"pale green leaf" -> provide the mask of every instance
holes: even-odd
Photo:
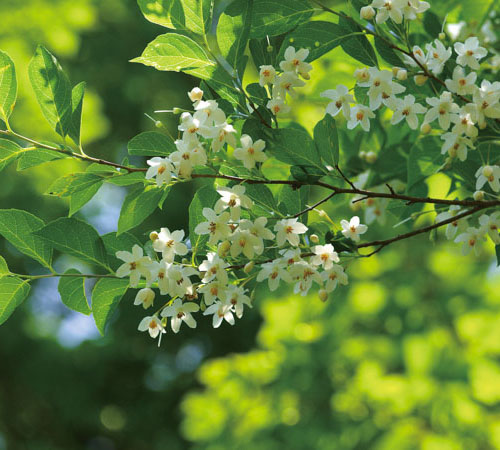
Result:
[[[17,277],[12,277],[4,276],[0,278],[0,324],[3,324],[10,316],[13,312],[25,299],[29,295],[30,287],[28,280],[23,280]]]
[[[177,150],[176,146],[172,138],[164,134],[154,131],[148,131],[140,134],[131,139],[128,144],[128,150],[131,155],[149,156],[153,157],[155,156],[164,157]]]
[[[58,159],[61,159],[66,157],[64,154],[50,150],[39,148],[35,148],[37,149],[25,150],[20,154],[17,166],[17,170],[22,171],[39,165],[48,162]]]
[[[15,66],[12,60],[7,53],[0,51],[0,119],[7,123],[15,104],[17,96],[17,83]]]
[[[56,59],[49,51],[42,46],[38,46],[34,56],[29,65],[29,77],[37,100],[44,116],[55,131],[63,137],[69,134],[73,128],[72,115],[72,89],[69,80]]]
[[[341,45],[342,49],[349,55],[365,65],[378,67],[378,61],[374,49],[362,31],[359,25],[346,19],[341,17],[339,20],[339,24],[344,30],[345,36],[344,34],[345,39],[342,40]]]
[[[107,259],[106,251],[102,240],[96,230],[90,225],[76,218],[60,218],[51,222],[34,234],[42,238],[55,249],[73,256],[93,265],[98,265],[110,271]]]
[[[314,140],[319,154],[325,163],[333,167],[339,162],[339,139],[336,124],[334,119],[330,114],[326,114],[322,120],[318,122],[314,129]]]
[[[1,256],[0,257],[0,276],[10,273],[6,260]]]
[[[51,268],[52,252],[51,247],[41,239],[37,238],[33,233],[41,229],[45,224],[41,219],[25,211],[13,209],[7,210],[0,210],[0,234],[21,252],[30,257],[38,261],[47,268]]]
[[[16,160],[22,153],[27,151],[14,142],[9,140],[0,138],[0,171]]]
[[[96,283],[92,292],[92,311],[95,322],[98,329],[101,334],[104,335],[106,325],[112,316],[122,298],[128,289],[129,279],[102,278]]]
[[[163,194],[163,190],[156,187],[150,187],[145,190],[143,186],[139,186],[128,194],[123,203],[118,223],[118,235],[133,228],[140,224],[156,210]]]
[[[81,82],[72,89],[72,127],[69,134],[73,141],[79,146],[81,145],[81,126],[82,120],[83,104],[86,84],[85,82]]]
[[[85,277],[69,276],[71,277],[61,277],[58,286],[58,290],[64,305],[73,310],[82,314],[89,315],[91,312],[85,293]],[[81,274],[77,269],[70,269],[65,272],[65,274]]]

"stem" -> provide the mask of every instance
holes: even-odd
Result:
[[[65,277],[88,278],[120,278],[115,275],[109,274],[91,274],[69,273],[65,273],[61,274],[59,273],[55,273],[39,275],[28,275],[11,273],[6,276],[13,276],[29,280],[33,280],[49,278],[60,277]]]

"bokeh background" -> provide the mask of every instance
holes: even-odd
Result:
[[[477,450],[500,448],[500,273],[489,245],[478,258],[461,256],[459,247],[447,244],[439,235],[433,244],[425,236],[391,246],[374,257],[349,264],[350,285],[337,290],[325,305],[314,294],[300,298],[283,289],[271,296],[264,288],[257,292],[254,308],[232,327],[225,323],[219,330],[211,329],[209,320],[200,320],[197,330],[184,329],[178,335],[168,332],[160,348],[146,335],[135,331],[143,312],[132,306],[132,296],[125,298],[105,338],[100,337],[91,319],[68,310],[59,300],[56,280],[44,280],[35,285],[30,297],[0,329],[0,450],[70,450],[283,449]],[[129,62],[163,29],[144,20],[134,0],[0,0],[0,46],[16,61],[21,92],[12,124],[18,132],[41,139],[55,139],[37,107],[25,71],[36,45],[41,42],[56,54],[74,82],[87,81],[83,136],[86,153],[118,161],[126,155],[126,142],[138,133],[155,127],[145,115],[159,109],[190,106],[185,94],[195,81],[181,74],[163,73]],[[85,169],[84,163],[62,160],[17,173],[13,166],[0,174],[0,208],[17,207],[49,220],[67,214],[68,206],[63,200],[42,195],[56,176]],[[313,78],[294,104],[295,119],[310,128],[325,113],[318,93],[340,82],[349,82],[356,63],[336,49],[314,66]],[[125,188],[106,185],[80,213],[102,233],[115,230]],[[186,183],[170,195],[167,206],[134,232],[140,237],[159,225],[187,229],[187,205],[196,187]],[[36,273],[37,269],[1,239],[0,252],[15,273]],[[438,2],[438,13],[458,7],[458,15],[491,1]],[[437,176],[429,182],[432,194],[446,192],[447,179]],[[62,255],[55,266],[61,269],[81,265]],[[174,132],[178,117],[156,114]],[[338,221],[350,212],[329,208],[328,213]],[[398,232],[389,220],[387,233]]]

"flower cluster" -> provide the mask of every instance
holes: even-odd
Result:
[[[360,9],[360,18],[367,20],[371,20],[376,15],[375,19],[377,24],[381,24],[387,21],[389,18],[397,24],[402,24],[403,19],[410,20],[414,20],[417,18],[417,14],[422,13],[431,7],[429,3],[421,0],[374,0],[371,4]]]
[[[282,73],[277,73],[276,69],[270,65],[264,65],[260,66],[260,74],[259,85],[264,86],[271,85],[271,99],[267,104],[267,108],[271,110],[274,115],[284,114],[290,111],[290,107],[287,103],[287,93],[294,98],[296,95],[295,88],[305,86],[304,80],[309,80],[310,76],[309,72],[312,70],[312,66],[305,61],[309,54],[309,50],[302,48],[297,51],[290,45],[284,52],[284,60],[280,62],[279,67]]]

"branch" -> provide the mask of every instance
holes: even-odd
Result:
[[[428,232],[440,227],[457,221],[463,218],[473,214],[486,208],[479,206],[470,210],[466,211],[451,218],[434,224],[429,226],[418,229],[408,233],[402,234],[390,239],[374,241],[358,245],[358,249],[363,248],[369,247],[378,246],[378,248],[368,254],[361,256],[366,257],[371,256],[379,252],[385,247],[390,244],[394,242],[406,239],[424,233]]]
[[[91,274],[69,273],[65,273],[61,274],[59,273],[55,273],[39,275],[27,275],[12,273],[8,274],[5,276],[12,276],[22,278],[29,280],[34,280],[47,278],[62,277],[90,278],[120,278],[115,275],[109,274]]]
[[[326,197],[320,200],[313,205],[294,215],[290,217],[293,218],[297,218],[302,215],[314,209],[321,204],[326,202],[336,195],[338,193],[334,191]]]

